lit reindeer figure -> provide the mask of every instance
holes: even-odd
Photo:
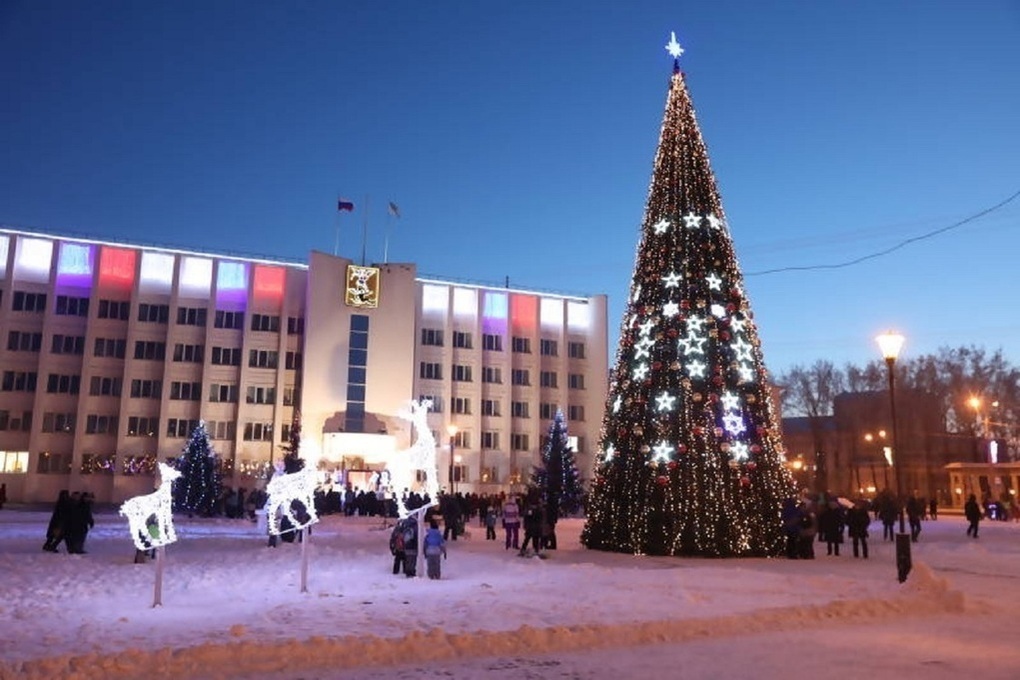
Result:
[[[409,410],[402,410],[397,414],[403,419],[411,422],[417,437],[409,449],[396,452],[389,468],[391,474],[392,486],[400,517],[405,518],[411,514],[404,504],[403,492],[411,487],[413,470],[422,470],[425,475],[425,491],[432,503],[437,503],[439,490],[436,454],[436,442],[427,422],[427,414],[433,405],[431,399],[409,402]]]
[[[121,505],[119,514],[127,517],[134,542],[138,550],[148,550],[166,545],[177,541],[172,519],[172,483],[181,476],[181,472],[164,463],[159,463],[161,482],[159,487],[154,493],[130,498]]]
[[[318,518],[314,504],[314,493],[317,486],[318,473],[312,469],[306,468],[297,472],[286,474],[276,473],[265,487],[268,497],[266,504],[266,512],[269,534],[276,535],[283,533],[278,511],[282,511],[293,527],[286,531],[297,531],[317,522]],[[295,504],[300,506],[295,510]]]

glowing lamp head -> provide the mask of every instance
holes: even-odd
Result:
[[[968,400],[968,404],[977,412],[980,408],[982,402],[980,398],[976,396],[971,396]]]
[[[890,330],[877,336],[875,339],[878,344],[883,357],[887,361],[895,361],[905,341],[905,337],[902,335]]]
[[[448,435],[452,438],[456,436],[459,430],[459,428],[455,424],[451,423],[446,428]]]

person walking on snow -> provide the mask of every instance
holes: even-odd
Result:
[[[511,496],[503,506],[503,526],[505,530],[506,538],[505,549],[519,549],[520,510],[517,504],[515,497]]]
[[[978,536],[978,528],[981,517],[981,509],[977,502],[975,494],[970,495],[964,506],[965,516],[969,523],[967,531],[967,536],[971,536],[976,539]]]
[[[424,538],[424,549],[427,566],[427,574],[429,579],[436,580],[441,579],[441,559],[446,559],[447,555],[446,544],[443,534],[439,529],[436,520],[432,519]]]

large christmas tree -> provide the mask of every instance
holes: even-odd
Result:
[[[204,421],[200,421],[196,428],[190,433],[189,439],[176,463],[176,469],[181,472],[181,477],[174,481],[172,489],[173,505],[175,510],[206,516],[212,515],[216,510],[216,505],[222,491],[222,486],[219,457],[213,451]]]
[[[536,467],[532,475],[532,486],[538,490],[547,508],[547,512],[554,512],[556,517],[576,512],[581,507],[583,488],[573,452],[568,443],[568,429],[562,410],[558,409],[549,428],[547,441],[542,453],[541,464]]]
[[[774,555],[782,552],[781,505],[794,491],[785,462],[760,343],[707,153],[678,60],[681,50],[674,37],[667,48],[675,59],[630,290],[613,371],[582,541],[588,548],[642,554],[695,555],[725,557]]]

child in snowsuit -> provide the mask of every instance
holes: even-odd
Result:
[[[438,523],[434,520],[430,520],[430,527],[426,533],[424,539],[424,548],[427,565],[427,574],[429,579],[440,579],[441,575],[441,558],[445,559],[447,555],[445,541],[442,533],[438,527]]]

